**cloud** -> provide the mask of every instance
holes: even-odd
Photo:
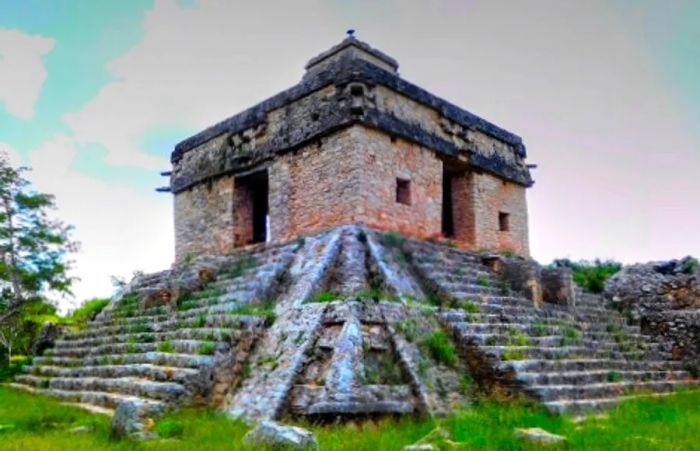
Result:
[[[54,46],[56,40],[42,36],[26,34],[20,31],[0,28],[0,102],[4,103],[6,109],[9,113],[22,119],[31,119],[34,115],[34,107],[47,74],[42,59]]]
[[[150,130],[161,128],[187,130],[178,139],[187,138],[185,134],[208,126],[254,104],[300,80],[304,59],[324,49],[314,42],[317,37],[307,33],[300,37],[296,26],[316,17],[325,8],[318,2],[304,2],[308,6],[319,5],[316,13],[305,12],[290,2],[255,2],[201,1],[194,7],[180,7],[176,1],[162,0],[146,13],[143,24],[143,40],[107,65],[113,80],[102,87],[98,94],[79,110],[64,115],[64,119],[72,129],[77,142],[99,144],[109,150],[104,160],[109,164],[141,167],[157,170],[168,166],[167,155],[155,155],[152,149],[143,149],[142,136]],[[285,17],[285,21],[267,25],[271,8],[276,10],[275,17]],[[332,30],[336,38],[328,41],[328,46],[336,41],[341,27]],[[291,55],[280,48],[295,49],[301,57]],[[319,20],[319,30],[330,27],[327,21]],[[296,49],[300,41],[305,44]]]
[[[173,259],[173,245],[171,199],[151,191],[143,191],[114,183],[109,183],[77,172],[70,166],[77,153],[75,143],[69,136],[58,134],[28,154],[32,169],[28,176],[34,187],[41,191],[55,195],[57,207],[56,215],[64,222],[75,226],[75,237],[81,244],[80,252],[75,256],[74,274],[82,280],[75,286],[75,299],[80,301],[93,296],[107,296],[111,294],[110,276],[114,275],[129,279],[134,270],[155,271],[167,268]],[[62,307],[68,306],[64,300]]]

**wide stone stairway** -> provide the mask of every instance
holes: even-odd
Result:
[[[274,299],[276,282],[282,279],[294,256],[294,244],[254,250],[223,258],[217,263],[221,269],[216,277],[199,290],[180,296],[176,303],[147,306],[139,303],[138,293],[161,286],[174,276],[168,271],[138,278],[128,287],[129,294],[110,306],[84,330],[67,333],[40,357],[36,357],[27,374],[17,377],[15,385],[55,396],[67,401],[110,410],[123,400],[141,400],[156,412],[167,407],[221,402],[241,365],[235,366],[236,362],[215,361],[217,356],[233,356],[243,362],[256,335],[269,319],[269,309],[257,304],[262,300]],[[217,373],[217,365],[226,369]]]
[[[551,410],[575,412],[609,407],[625,397],[643,394],[670,392],[676,387],[698,385],[677,361],[671,360],[671,355],[650,337],[642,335],[638,325],[630,325],[618,311],[608,308],[602,296],[583,292],[577,288],[576,304],[572,307],[548,303],[537,304],[512,290],[483,263],[480,255],[463,252],[425,242],[409,242],[417,274],[448,298],[447,307],[437,309],[442,323],[451,332],[464,358],[473,363],[471,369],[477,378],[486,385],[526,394],[540,400]]]
[[[679,387],[699,385],[661,343],[657,343],[615,310],[608,308],[603,297],[576,290],[574,304],[531,301],[489,263],[506,257],[461,251],[444,244],[406,239],[397,234],[376,232],[359,226],[346,226],[284,244],[263,244],[223,256],[204,256],[161,273],[139,276],[84,330],[68,331],[38,357],[14,385],[108,412],[122,401],[137,401],[156,413],[167,408],[194,405],[219,405],[232,415],[254,420],[287,416],[331,419],[340,416],[416,414],[444,414],[467,405],[475,390],[531,396],[555,412],[576,412],[607,408],[625,397],[669,392]]]

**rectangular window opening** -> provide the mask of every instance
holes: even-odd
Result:
[[[504,212],[499,212],[499,217],[498,215],[499,223],[499,230],[502,231],[509,231],[510,227],[510,225],[509,214]]]
[[[396,202],[402,204],[407,205],[411,205],[410,181],[406,179],[396,178]]]

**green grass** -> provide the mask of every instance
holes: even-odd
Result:
[[[200,355],[213,355],[215,351],[215,343],[211,341],[206,341],[201,344],[198,349],[197,353]]]
[[[274,301],[267,300],[269,301],[257,302],[240,306],[233,309],[228,313],[235,315],[241,315],[262,316],[265,320],[265,325],[272,325],[276,319],[275,309],[275,305]]]
[[[638,399],[624,403],[610,412],[608,418],[592,417],[577,425],[569,417],[552,415],[540,407],[524,403],[500,403],[492,401],[478,401],[473,408],[446,418],[419,420],[411,418],[379,420],[327,426],[311,425],[323,450],[398,450],[418,440],[438,425],[447,429],[462,449],[511,450],[543,449],[542,445],[528,445],[514,438],[513,429],[517,427],[538,427],[568,437],[569,445],[544,449],[604,450],[697,450],[697,426],[700,422],[700,391],[686,391],[667,397]],[[120,440],[109,438],[108,417],[88,413],[76,408],[62,405],[53,399],[0,387],[0,440],[2,451],[57,450],[242,450],[240,442],[248,427],[244,422],[230,420],[222,413],[211,410],[184,409],[157,419],[154,429],[162,439],[140,443],[125,439]],[[69,430],[79,426],[89,426],[92,432],[70,434]]]
[[[323,303],[331,302],[335,300],[336,300],[337,296],[333,293],[328,291],[323,291],[316,293],[313,297],[313,298],[312,302]]]
[[[447,334],[443,331],[435,331],[425,338],[421,344],[423,348],[427,350],[433,358],[437,361],[452,366],[456,361],[457,355],[456,351]]]
[[[173,351],[173,346],[171,341],[169,339],[158,344],[158,352],[165,353],[172,353]]]

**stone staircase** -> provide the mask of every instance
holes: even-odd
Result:
[[[601,409],[613,405],[622,398],[645,393],[665,393],[682,386],[698,385],[676,361],[648,336],[642,335],[639,327],[630,325],[617,311],[606,308],[603,297],[578,291],[576,307],[545,303],[539,305],[511,291],[482,261],[481,256],[426,242],[409,241],[405,245],[411,255],[415,273],[439,298],[435,301],[443,304],[436,310],[441,322],[452,334],[464,358],[471,363],[471,372],[491,390],[497,385],[511,392],[521,392],[540,400],[551,410],[573,412]]]
[[[575,412],[607,408],[625,397],[669,392],[679,387],[698,385],[663,345],[654,342],[596,295],[577,291],[575,306],[529,300],[484,263],[494,259],[428,241],[417,241],[356,226],[343,226],[285,244],[259,245],[225,256],[204,256],[167,271],[138,277],[84,329],[66,332],[16,380],[14,385],[108,412],[124,401],[134,401],[157,413],[169,408],[191,405],[213,405],[249,420],[289,416],[332,421],[359,416],[445,414],[468,404],[475,389],[529,395],[556,412]]]
[[[279,287],[294,257],[297,246],[292,243],[282,246],[261,246],[222,258],[219,264],[220,270],[214,279],[198,290],[182,295],[176,302],[145,306],[138,293],[175,277],[168,271],[138,278],[128,287],[128,292],[112,304],[83,330],[68,332],[40,357],[36,357],[26,373],[16,378],[14,386],[52,395],[64,400],[108,411],[113,410],[121,400],[140,400],[155,412],[184,405],[221,403],[256,337],[266,325],[271,307],[261,308],[261,302],[276,299],[275,287]]]

